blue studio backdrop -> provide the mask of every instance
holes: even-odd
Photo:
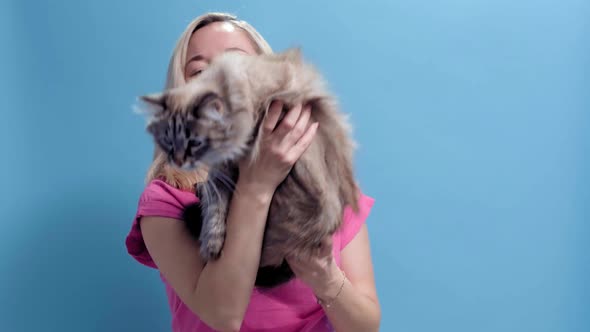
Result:
[[[588,0],[302,1],[65,1],[4,0],[0,6],[0,150],[3,156],[0,165],[0,331],[167,331],[171,325],[165,295],[157,272],[140,265],[127,256],[124,244],[152,154],[152,143],[144,128],[145,120],[131,111],[136,96],[162,89],[169,57],[180,33],[191,19],[209,10],[233,12],[253,24],[277,51],[300,44],[307,58],[319,67],[340,99],[344,111],[351,114],[359,147],[356,157],[357,176],[365,192],[377,199],[368,221],[378,289],[383,312],[382,331],[590,332],[589,244],[590,196],[590,4]]]

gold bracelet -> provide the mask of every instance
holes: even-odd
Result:
[[[343,278],[342,281],[342,283],[337,293],[329,302],[325,302],[316,296],[317,302],[319,304],[328,308],[333,304],[340,294],[341,293],[345,283],[346,277],[345,273],[341,270]]]

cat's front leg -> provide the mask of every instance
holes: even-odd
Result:
[[[201,206],[203,221],[201,232],[199,237],[200,245],[200,251],[202,258],[206,261],[215,260],[219,258],[225,239],[227,210],[230,197],[230,193],[228,189],[220,185],[214,181],[208,181],[197,185],[197,191],[201,202]]]

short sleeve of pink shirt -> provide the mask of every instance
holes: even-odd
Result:
[[[361,193],[359,201],[359,210],[355,213],[351,207],[346,207],[343,213],[343,223],[339,231],[335,234],[340,240],[340,250],[341,250],[352,241],[363,225],[368,217],[374,203],[374,199]]]
[[[194,193],[179,190],[160,180],[154,180],[147,185],[139,199],[137,211],[133,221],[131,229],[126,239],[126,246],[129,254],[141,263],[150,267],[157,268],[148,252],[143,239],[140,228],[140,219],[145,216],[164,217],[178,219],[182,219],[182,214],[185,207],[199,201]]]
[[[296,279],[269,291],[274,295],[269,296],[268,291],[255,290],[248,308],[241,331],[245,332],[254,331],[279,331],[290,332],[301,331],[314,332],[333,331],[323,311],[316,301],[312,292]],[[160,180],[154,180],[147,185],[139,199],[137,211],[126,239],[126,246],[129,254],[140,263],[152,268],[157,268],[146,248],[140,229],[140,219],[145,216],[154,216],[181,219],[184,208],[199,201],[194,193],[179,190]],[[334,254],[336,261],[340,264],[340,253],[353,239],[367,219],[374,203],[374,199],[361,193],[359,203],[359,211],[355,213],[349,206],[343,212],[343,223],[340,229],[333,235]],[[163,277],[172,313],[172,327],[174,332],[195,331],[213,331],[202,322],[182,303]],[[277,314],[277,308],[281,308],[281,315]],[[265,311],[269,311],[270,317],[265,315]]]

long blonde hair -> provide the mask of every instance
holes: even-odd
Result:
[[[165,89],[170,89],[179,87],[187,83],[184,74],[186,63],[187,51],[189,42],[192,35],[195,31],[209,24],[216,22],[229,22],[246,33],[256,47],[259,54],[271,54],[272,50],[270,46],[262,36],[248,23],[230,14],[213,12],[202,15],[190,22],[181,35],[174,49],[169,64]],[[175,168],[169,165],[165,153],[155,146],[153,161],[148,170],[146,178],[146,183],[156,179],[160,179],[177,188],[182,190],[193,191],[195,183],[206,180],[206,170],[190,171],[183,171]]]

